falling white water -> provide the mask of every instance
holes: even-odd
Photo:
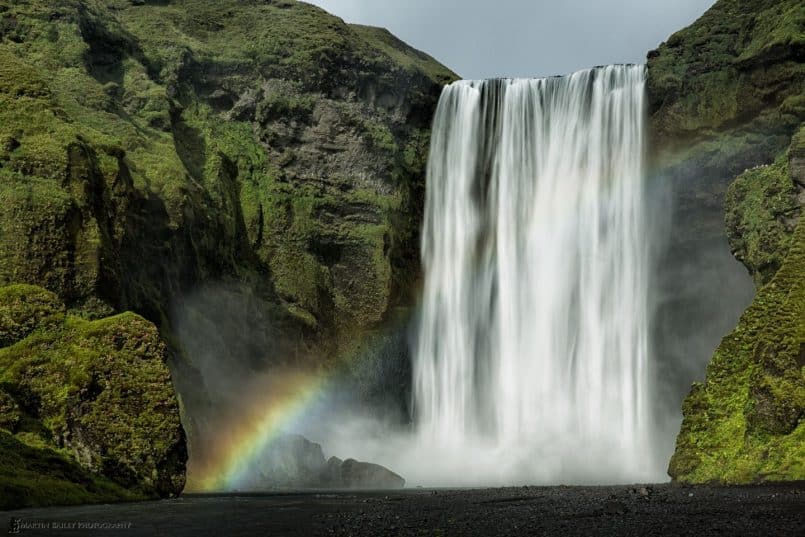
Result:
[[[414,405],[420,447],[426,448],[432,459],[421,481],[439,484],[625,482],[661,478],[650,447],[647,286],[648,252],[643,176],[645,67],[641,66],[613,66],[580,72],[564,78],[457,82],[445,88],[435,118],[428,175],[423,257],[426,273],[422,319],[414,367]]]

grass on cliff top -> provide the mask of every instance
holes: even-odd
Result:
[[[782,1],[778,0],[759,12],[756,17],[751,40],[745,47],[743,53],[738,57],[737,62],[747,62],[764,55],[796,50],[802,50],[805,45],[805,4],[795,1]]]
[[[224,70],[251,72],[280,78],[299,79],[313,84],[351,64],[367,69],[400,67],[419,71],[439,83],[456,76],[428,56],[412,49],[379,30],[348,26],[340,19],[315,6],[293,0],[279,0],[272,2],[220,2],[216,0],[177,0],[170,3],[132,6],[127,0],[116,0],[113,4],[121,10],[121,19],[126,28],[140,39],[148,56],[157,59],[162,68],[175,64],[184,49],[192,50],[199,60],[215,61]]]
[[[411,47],[399,39],[385,28],[353,24],[348,25],[368,43],[385,53],[398,64],[403,66],[410,70],[418,70],[424,73],[432,80],[441,84],[447,84],[456,80],[458,76],[429,55]]]

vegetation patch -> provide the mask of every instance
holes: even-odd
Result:
[[[683,422],[668,474],[680,481],[694,483],[718,482],[741,483],[805,479],[805,364],[802,359],[805,348],[805,243],[805,220],[799,218],[794,231],[788,232],[786,225],[798,211],[792,195],[795,189],[786,155],[770,166],[748,171],[739,178],[730,190],[730,211],[727,219],[738,254],[753,272],[759,289],[754,301],[741,318],[735,331],[723,339],[708,367],[705,383],[695,385],[683,405]]]
[[[770,165],[748,170],[739,176],[728,189],[726,200],[726,220],[727,232],[734,254],[751,272],[758,286],[767,284],[780,267],[791,246],[793,229],[801,210],[797,197],[798,191],[796,184],[789,175],[789,154],[782,154]]]
[[[3,426],[15,439],[4,439],[3,448],[8,451],[21,443],[29,446],[31,454],[54,464],[40,467],[47,480],[76,479],[60,486],[50,503],[71,502],[91,498],[93,493],[104,494],[120,493],[120,498],[178,494],[184,486],[185,446],[178,405],[166,363],[166,350],[153,324],[131,313],[94,321],[64,314],[64,306],[54,294],[33,286],[0,287],[0,311],[24,322],[25,332],[15,331],[18,341],[0,349],[0,402],[4,415]],[[30,489],[19,497],[33,501],[47,494],[47,490]],[[19,482],[37,483],[22,471]],[[28,473],[40,468],[34,464],[24,467]],[[133,492],[122,495],[123,488]]]

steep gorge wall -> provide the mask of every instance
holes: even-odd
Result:
[[[655,177],[670,187],[674,207],[670,241],[661,266],[660,290],[674,297],[659,306],[658,351],[664,363],[688,370],[676,377],[702,376],[704,363],[722,335],[732,330],[756,283],[758,293],[733,332],[723,340],[709,366],[704,384],[696,384],[684,403],[684,419],[669,473],[676,479],[693,482],[716,481],[738,482],[803,478],[801,424],[805,408],[802,397],[804,383],[801,353],[803,338],[802,266],[799,257],[803,239],[797,225],[803,202],[799,155],[801,134],[795,135],[805,119],[805,8],[797,1],[720,0],[697,22],[676,34],[649,55],[649,100]],[[730,260],[727,251],[743,262],[745,268]],[[687,337],[688,345],[677,343]]]
[[[212,382],[223,376],[249,376],[278,367],[336,368],[370,336],[394,347],[394,337],[384,335],[383,326],[404,317],[419,275],[418,239],[431,115],[443,84],[457,76],[381,29],[349,25],[313,6],[290,0],[225,2],[206,0],[145,1],[112,0],[0,1],[0,285],[35,284],[56,293],[73,316],[94,320],[131,309],[156,324],[168,345],[173,378],[182,396],[185,426],[192,441],[204,435],[203,416],[228,402]]]

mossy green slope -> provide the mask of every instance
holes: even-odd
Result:
[[[82,369],[108,347],[102,337],[84,345],[86,332],[116,313],[132,311],[157,324],[170,349],[177,384],[194,389],[182,398],[190,439],[200,435],[194,415],[215,404],[215,393],[205,394],[195,357],[186,351],[185,332],[191,339],[218,316],[248,320],[232,334],[220,331],[222,355],[230,370],[259,371],[277,365],[332,365],[368,332],[380,330],[393,307],[409,304],[419,273],[418,234],[424,197],[424,174],[431,116],[443,84],[457,78],[452,72],[380,29],[352,26],[314,6],[292,0],[220,2],[211,0],[134,1],[122,0],[0,0],[0,286],[25,282],[53,291],[69,315],[47,336],[28,333],[47,313],[47,300],[29,322],[12,315],[0,319],[0,331],[25,339],[2,351],[20,365],[40,355],[57,364],[69,349],[80,351]],[[203,289],[237,289],[225,302],[238,312],[183,311],[191,296]],[[74,411],[75,400],[60,392],[44,419],[59,442],[69,442],[58,420]],[[90,457],[92,465],[118,460],[124,469],[141,463],[131,454],[109,446],[107,459]],[[29,381],[19,365],[11,382],[37,389],[48,399],[47,386]],[[144,320],[126,315],[108,330],[125,332]],[[174,327],[176,317],[195,320],[180,335]],[[254,343],[238,347],[230,341],[246,331]],[[106,438],[112,447],[125,433],[127,425]],[[49,368],[42,379],[67,374]],[[131,406],[147,394],[129,393]]]
[[[0,200],[0,282],[34,282],[58,293],[71,306],[100,315],[131,308],[162,324],[169,320],[172,298],[205,281],[265,273],[280,297],[269,296],[292,316],[322,332],[377,323],[418,274],[417,238],[430,117],[442,84],[457,78],[449,70],[380,29],[353,27],[315,7],[295,1],[222,3],[205,0],[161,2],[78,0],[0,2]],[[359,273],[351,286],[337,274],[343,265],[344,272]]]
[[[805,6],[794,0],[718,0],[698,21],[676,33],[648,56],[648,90],[653,172],[673,193],[673,218],[665,287],[684,293],[691,266],[700,272],[715,271],[733,285],[739,284],[733,263],[700,250],[718,248],[727,240],[734,255],[747,267],[757,286],[757,295],[732,334],[723,339],[711,361],[703,384],[696,384],[684,403],[684,420],[668,473],[680,481],[699,483],[711,481],[731,483],[803,478],[802,425],[803,402],[802,323],[803,226],[800,218],[803,202],[802,129],[805,113]],[[668,315],[669,325],[691,330],[683,317],[693,314],[705,320],[723,317],[729,300],[717,293],[734,293],[738,290],[716,284],[710,295],[685,297],[679,313]],[[668,337],[659,344],[673,348],[674,337]],[[680,252],[693,253],[680,262],[674,257]],[[676,338],[681,332],[673,329],[668,332]],[[687,361],[697,356],[678,356]]]
[[[67,455],[48,447],[35,447],[25,443],[6,431],[0,430],[0,510],[53,505],[66,505],[90,503],[143,500],[146,496],[126,489],[108,479],[90,472],[80,466]]]
[[[684,419],[668,472],[674,479],[694,483],[716,482],[735,483],[805,479],[805,276],[805,220],[800,216],[804,177],[799,175],[796,159],[801,152],[802,136],[796,135],[789,151],[769,166],[746,171],[731,187],[728,199],[727,223],[734,249],[754,275],[759,288],[755,301],[744,314],[734,332],[723,339],[708,368],[705,383],[694,385],[683,406]]]
[[[70,315],[55,295],[37,287],[25,285],[0,288],[0,318],[21,321],[26,330],[20,331],[17,324],[1,326],[0,333],[5,345],[0,349],[0,426],[15,436],[11,439],[4,437],[2,444],[4,455],[14,458],[12,451],[22,444],[28,446],[16,457],[33,458],[20,468],[20,474],[3,486],[2,505],[17,504],[76,502],[93,499],[127,499],[178,494],[184,488],[186,451],[178,404],[166,362],[166,348],[153,324],[131,313],[93,321]],[[12,468],[4,465],[4,474],[12,473]],[[51,481],[54,488],[52,496],[47,492]],[[42,482],[33,477],[39,471]]]

